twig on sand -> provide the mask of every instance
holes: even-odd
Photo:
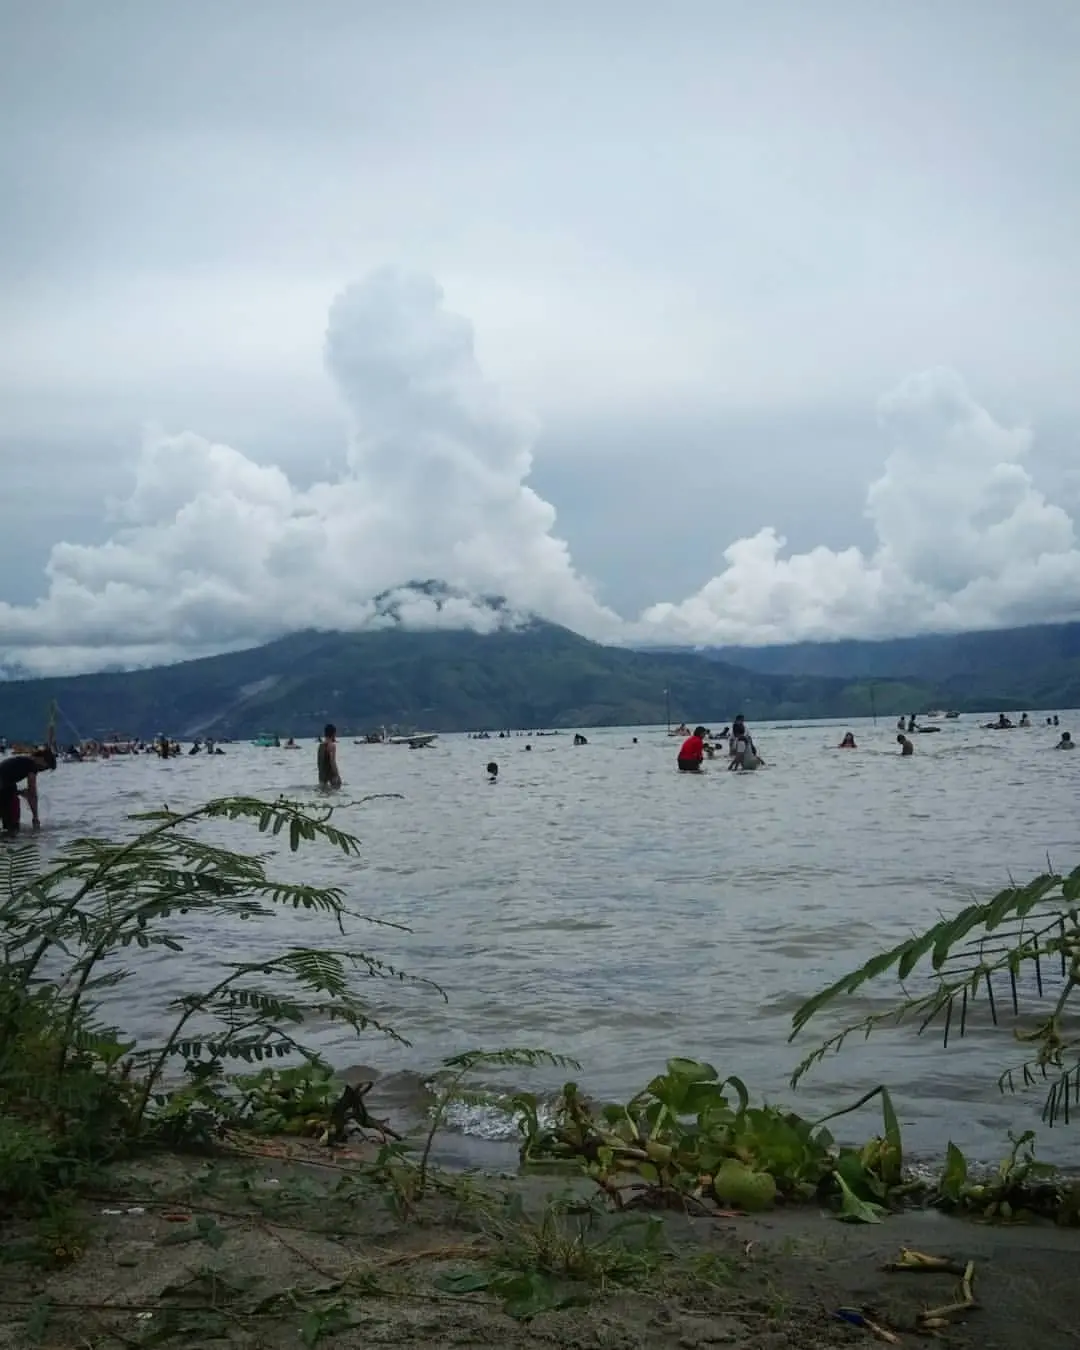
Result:
[[[975,1267],[973,1261],[968,1261],[964,1271],[961,1287],[961,1301],[926,1310],[916,1315],[916,1326],[918,1330],[938,1331],[948,1327],[953,1317],[966,1315],[970,1311],[978,1307],[973,1292],[973,1284]]]
[[[464,1259],[480,1259],[490,1254],[491,1248],[477,1241],[466,1244],[453,1244],[442,1247],[394,1253],[389,1254],[377,1260],[367,1263],[369,1268],[384,1269],[426,1260],[438,1261]]]

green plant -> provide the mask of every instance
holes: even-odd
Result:
[[[1078,1218],[1073,1200],[1075,1188],[1053,1165],[1038,1161],[1035,1156],[1035,1131],[1028,1130],[1017,1136],[1009,1133],[1010,1150],[994,1172],[982,1176],[973,1174],[963,1153],[953,1142],[949,1141],[945,1162],[932,1199],[937,1205],[947,1210],[976,1214],[983,1218],[1006,1221],[1025,1221],[1038,1212],[1050,1213],[1061,1222],[1075,1223]]]
[[[253,922],[268,920],[280,905],[323,914],[344,934],[346,920],[383,923],[348,910],[342,889],[282,880],[268,872],[268,856],[239,853],[199,836],[200,826],[230,822],[253,825],[264,836],[286,835],[291,851],[318,839],[354,857],[360,842],[331,823],[332,808],[314,813],[285,798],[271,804],[252,797],[229,797],[180,815],[167,809],[132,816],[137,831],[124,842],[80,838],[63,849],[56,864],[42,872],[34,845],[10,851],[0,862],[0,1194],[38,1203],[50,1191],[85,1180],[88,1170],[141,1140],[207,1143],[252,1104],[223,1071],[228,1061],[253,1063],[295,1058],[306,1064],[310,1083],[328,1087],[332,1076],[297,1036],[311,1017],[396,1037],[354,991],[357,978],[405,980],[403,973],[353,946],[296,947],[258,960],[218,960],[220,976],[206,992],[181,993],[170,999],[173,1026],[160,1045],[142,1048],[102,1018],[107,999],[136,972],[130,956],[141,951],[183,953],[208,921]]]
[[[853,1032],[869,1035],[881,1026],[917,1020],[919,1032],[940,1023],[944,1045],[966,1033],[975,1005],[981,1001],[994,1026],[1004,1014],[1020,1021],[1022,975],[1034,980],[1035,1000],[1045,1006],[1034,1022],[1014,1030],[1014,1039],[1032,1047],[1032,1053],[1018,1065],[1005,1068],[997,1080],[1003,1093],[1038,1084],[1046,1084],[1042,1118],[1051,1127],[1060,1119],[1067,1124],[1080,1103],[1080,1040],[1073,1011],[1080,982],[1080,867],[1066,874],[1045,872],[1023,886],[1010,885],[985,903],[975,903],[863,964],[802,1005],[793,1017],[791,1039],[824,1010],[889,973],[901,984],[901,997],[888,1008],[842,1028],[806,1056],[793,1073],[793,1085],[826,1054],[839,1050]],[[905,984],[920,972],[930,987],[909,995]]]
[[[521,1196],[513,1191],[483,1213],[481,1227],[490,1240],[490,1260],[484,1269],[445,1275],[436,1281],[437,1287],[453,1293],[485,1292],[499,1299],[506,1314],[523,1321],[541,1313],[587,1301],[589,1294],[615,1286],[640,1286],[672,1256],[662,1222],[654,1217],[623,1219],[611,1224],[594,1204],[585,1204],[575,1197],[554,1197],[544,1203],[537,1217],[527,1213]]]
[[[572,1082],[565,1085],[549,1127],[542,1126],[534,1098],[516,1099],[523,1162],[551,1161],[572,1162],[584,1169],[618,1208],[664,1205],[707,1213],[726,1203],[745,1209],[769,1208],[778,1200],[798,1201],[815,1197],[833,1201],[842,1217],[873,1222],[902,1181],[903,1153],[899,1126],[887,1089],[879,1086],[852,1105],[814,1122],[772,1106],[751,1107],[748,1089],[738,1077],[721,1080],[712,1065],[678,1057],[629,1102],[595,1108]],[[877,1096],[881,1101],[885,1133],[859,1150],[838,1148],[825,1123],[858,1109]]]

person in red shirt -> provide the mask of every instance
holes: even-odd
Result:
[[[701,770],[705,753],[704,738],[707,733],[705,727],[699,726],[694,729],[693,734],[686,739],[680,749],[677,760],[679,771],[685,771],[696,772]]]

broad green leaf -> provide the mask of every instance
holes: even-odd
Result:
[[[865,1223],[880,1223],[886,1210],[878,1204],[861,1200],[853,1192],[839,1172],[834,1171],[834,1176],[839,1186],[841,1194],[841,1208],[836,1217],[841,1221]]]

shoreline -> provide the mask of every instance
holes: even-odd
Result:
[[[840,1309],[854,1310],[901,1344],[915,1344],[919,1319],[928,1307],[955,1304],[959,1280],[949,1275],[884,1270],[905,1248],[975,1264],[975,1307],[946,1317],[950,1345],[1019,1350],[1072,1338],[1080,1308],[1071,1262],[1080,1251],[1080,1233],[1045,1223],[994,1227],[914,1209],[872,1225],[845,1224],[813,1205],[791,1206],[762,1215],[697,1217],[676,1213],[621,1214],[567,1199],[590,1185],[564,1178],[435,1172],[428,1193],[409,1201],[380,1163],[376,1144],[338,1150],[251,1138],[221,1152],[201,1156],[156,1152],[110,1168],[102,1183],[81,1200],[65,1234],[51,1232],[53,1269],[13,1261],[28,1226],[4,1224],[6,1325],[0,1330],[0,1346],[19,1346],[29,1325],[52,1347],[227,1344],[275,1349],[300,1343],[359,1346],[549,1346],[572,1350],[731,1344],[750,1350],[813,1350],[880,1340],[873,1330],[836,1317]]]

